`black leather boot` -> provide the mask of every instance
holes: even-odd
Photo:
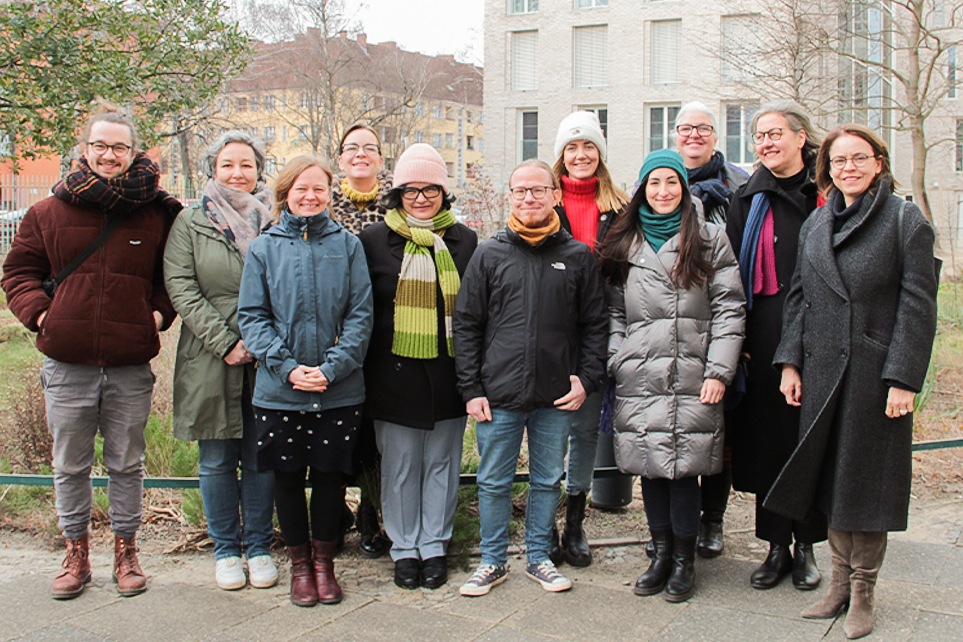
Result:
[[[708,522],[702,522],[700,525],[697,551],[700,556],[704,558],[712,558],[720,556],[724,549],[724,544],[723,527],[722,523]]]
[[[657,594],[663,590],[672,570],[673,563],[672,558],[674,541],[672,532],[668,530],[663,531],[655,530],[651,532],[653,546],[655,550],[653,560],[645,573],[635,582],[634,593],[641,596]]]
[[[586,567],[592,564],[592,555],[582,525],[585,516],[586,494],[582,493],[575,495],[568,495],[567,502],[565,527],[561,537],[561,544],[565,561],[574,567]]]
[[[675,537],[674,542],[671,573],[665,586],[664,599],[670,602],[682,602],[687,600],[694,594],[695,586],[694,564],[696,543],[696,538],[683,538]]]
[[[362,497],[359,503],[357,521],[357,527],[360,536],[359,551],[365,558],[374,559],[383,556],[390,548],[391,544],[389,539],[383,535],[380,528],[377,509],[369,499]]]
[[[793,560],[788,546],[770,543],[770,551],[765,561],[751,574],[750,581],[751,586],[756,589],[765,590],[773,588],[779,584],[783,577],[790,573],[793,567]]]
[[[550,535],[551,539],[550,545],[549,558],[556,567],[560,565],[564,562],[564,557],[560,542],[560,538],[557,526],[553,521],[552,527]]]
[[[649,559],[654,559],[656,552],[654,541],[650,539],[646,544],[644,548],[646,554]]]
[[[804,543],[796,542],[793,551],[793,560],[792,579],[794,587],[798,590],[814,590],[820,585],[821,579],[821,574],[816,565],[814,554],[813,545]]]

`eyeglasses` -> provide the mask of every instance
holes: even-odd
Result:
[[[121,143],[110,145],[100,141],[88,141],[88,145],[98,154],[104,154],[108,149],[112,150],[115,156],[120,157],[124,156],[132,149],[131,146]]]
[[[442,189],[436,185],[429,185],[422,188],[409,187],[404,187],[402,191],[402,197],[406,200],[413,201],[417,199],[419,194],[424,196],[428,200],[435,198],[441,193]]]
[[[690,136],[695,131],[699,137],[705,137],[711,135],[714,130],[712,126],[708,125],[700,125],[696,126],[685,124],[676,127],[676,132],[682,136]]]
[[[851,157],[838,156],[830,159],[830,163],[834,169],[839,170],[844,169],[850,160],[856,168],[862,168],[872,159],[874,160],[878,157],[864,154],[856,154]]]
[[[778,141],[782,138],[783,132],[783,128],[774,128],[765,132],[756,132],[752,134],[752,139],[756,145],[762,144],[767,136],[768,136],[770,140],[774,142]]]
[[[362,149],[366,155],[380,155],[381,151],[379,146],[372,144],[367,144],[360,146],[353,143],[342,145],[342,154],[353,156],[357,154]]]
[[[534,199],[542,199],[549,192],[556,188],[549,186],[519,187],[510,188],[509,192],[514,199],[521,201],[525,199],[527,192],[531,192]]]

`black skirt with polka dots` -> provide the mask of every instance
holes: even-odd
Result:
[[[257,464],[260,472],[271,470],[294,472],[310,467],[326,472],[340,471],[347,475],[352,474],[352,454],[357,438],[361,417],[362,404],[328,409],[321,412],[274,410],[255,407],[258,443]]]

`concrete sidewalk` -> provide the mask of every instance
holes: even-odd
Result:
[[[751,590],[747,579],[757,562],[726,557],[697,561],[697,592],[687,604],[668,604],[661,596],[635,597],[630,586],[647,565],[640,546],[596,549],[594,565],[586,569],[561,568],[575,581],[573,591],[551,595],[524,576],[524,558],[512,557],[509,580],[483,598],[462,598],[456,590],[469,574],[452,571],[450,586],[436,591],[402,591],[391,583],[392,563],[386,560],[368,561],[348,555],[336,565],[347,596],[341,605],[297,608],[287,601],[288,571],[284,566],[278,587],[266,590],[245,589],[231,593],[218,590],[214,584],[211,554],[142,554],[142,564],[150,576],[148,592],[133,598],[119,598],[111,581],[106,543],[93,546],[94,582],[80,598],[60,603],[49,598],[49,586],[61,560],[61,553],[41,549],[28,538],[0,533],[0,640],[78,642],[200,641],[219,642],[307,640],[356,641],[521,641],[570,640],[579,642],[624,640],[669,642],[720,641],[758,642],[844,640],[841,620],[813,621],[800,619],[799,612],[825,593],[830,567],[828,546],[817,546],[817,557],[825,582],[817,592],[796,592],[789,581],[768,592]],[[914,530],[892,536],[878,587],[877,627],[870,641],[963,642],[963,502],[943,513],[948,516],[939,537],[914,537]]]

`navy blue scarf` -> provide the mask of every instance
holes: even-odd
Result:
[[[763,191],[754,195],[743,236],[738,263],[747,303],[747,310],[751,310],[753,306],[753,281],[752,277],[755,267],[761,230],[765,216],[770,207],[770,201],[768,193]]]

